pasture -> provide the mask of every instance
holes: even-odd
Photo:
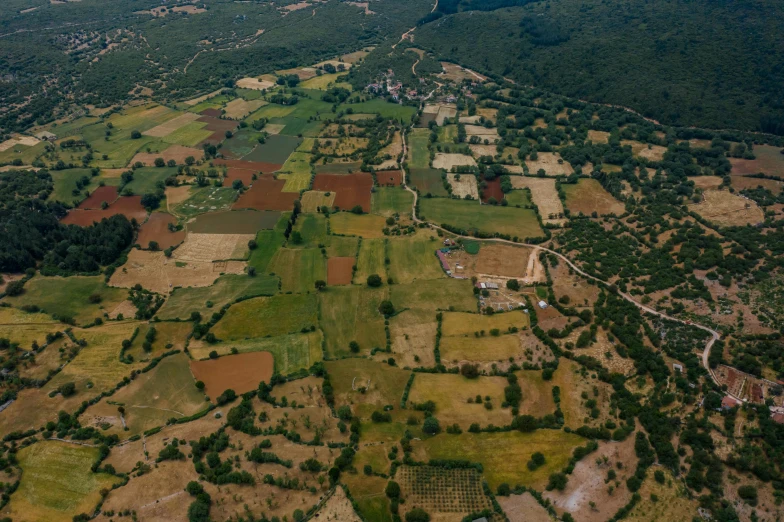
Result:
[[[326,281],[326,260],[320,250],[314,248],[300,249],[279,248],[272,257],[267,267],[267,271],[280,277],[282,292],[306,293],[315,291],[315,281],[320,280]]]
[[[76,168],[50,172],[54,183],[54,188],[48,199],[52,201],[57,201],[68,204],[78,204],[84,197],[84,189],[92,191],[95,182],[92,177],[91,169],[81,168]],[[80,191],[76,186],[76,182],[85,178],[90,180],[87,187],[83,187]],[[77,190],[77,194],[73,193]]]
[[[323,207],[331,208],[334,206],[335,192],[313,191],[308,191],[303,194],[301,199],[302,211],[306,213],[317,212]]]
[[[401,216],[411,216],[414,195],[402,188],[398,187],[381,187],[374,190],[371,199],[371,213],[387,217],[397,214]]]
[[[410,178],[410,185],[414,187],[426,198],[430,195],[437,197],[447,197],[449,194],[444,185],[444,174],[439,170],[427,168],[411,168],[409,176]]]
[[[517,176],[510,177],[512,185],[515,189],[521,189],[526,188],[530,189],[532,200],[536,205],[544,223],[561,224],[565,222],[564,215],[564,209],[555,186],[556,180],[549,178],[540,178]]]
[[[398,284],[410,283],[415,280],[436,279],[445,278],[446,276],[435,253],[441,244],[428,232],[420,231],[415,235],[389,239],[387,254],[390,260],[388,268],[388,274]]]
[[[471,312],[476,311],[477,301],[473,294],[472,282],[468,279],[438,278],[440,279],[419,280],[405,284],[395,284],[390,287],[390,295],[393,302],[398,308],[405,308],[434,310],[445,310]]]
[[[364,284],[368,276],[374,274],[380,275],[382,279],[386,279],[385,252],[385,239],[364,239],[360,245],[357,263],[357,270],[353,281],[358,284]]]
[[[332,233],[341,235],[352,236],[357,236],[365,238],[379,238],[383,237],[382,229],[386,226],[384,217],[370,214],[359,215],[348,212],[338,212],[331,215],[329,219]]]
[[[426,169],[430,167],[430,153],[428,148],[430,131],[427,129],[412,129],[407,138],[409,149],[408,161],[409,165],[412,169]]]
[[[420,203],[420,218],[439,224],[445,224],[468,231],[478,231],[486,233],[498,233],[522,239],[528,238],[541,237],[543,233],[533,210],[511,207],[484,205],[472,201],[437,198],[423,198]]]
[[[688,204],[689,209],[695,212],[708,221],[720,226],[736,226],[755,225],[764,221],[764,211],[753,201],[740,195],[731,193],[725,190],[708,190],[703,193],[703,200],[699,203]]]
[[[613,214],[618,215],[624,214],[625,209],[624,204],[614,198],[610,193],[605,190],[597,180],[591,179],[580,179],[577,184],[562,184],[562,188],[566,195],[566,206],[573,215],[583,214],[589,216],[595,211],[599,215]],[[534,202],[537,198],[534,194]]]
[[[335,392],[336,407],[346,404],[350,404],[355,413],[366,418],[370,416],[374,410],[379,409],[388,404],[398,405],[412,372],[407,371],[365,358],[353,358],[337,361],[324,361]],[[364,394],[359,388],[366,387]]]
[[[518,310],[490,315],[451,312],[444,313],[442,328],[445,336],[474,335],[475,332],[480,332],[484,331],[488,333],[492,330],[497,329],[503,332],[507,331],[510,327],[516,327],[519,329],[529,326],[530,323],[528,315]]]
[[[443,336],[439,347],[442,361],[447,361],[455,363],[465,361],[485,363],[506,361],[510,358],[519,359],[524,351],[520,339],[515,335],[510,334],[497,337],[491,336],[486,336],[478,338],[474,336]]]
[[[293,231],[298,232],[301,236],[301,243],[296,243],[290,239],[286,246],[292,248],[296,248],[300,247],[307,248],[315,248],[328,243],[327,228],[328,223],[326,217],[322,214],[301,214],[298,218]]]
[[[188,319],[193,311],[201,313],[203,317],[209,317],[213,311],[217,311],[225,305],[244,297],[269,296],[276,294],[278,289],[278,281],[277,277],[261,274],[251,277],[244,275],[227,274],[217,278],[213,285],[201,287],[176,288],[172,293],[158,312],[157,316],[162,319]]]
[[[270,297],[260,297],[244,300],[232,306],[211,330],[217,338],[226,341],[288,334],[300,332],[318,324],[316,295],[282,295]]]
[[[261,229],[272,229],[280,219],[281,213],[273,211],[242,210],[244,211],[226,211],[201,214],[187,224],[188,232],[204,234],[254,234]]]
[[[104,473],[92,473],[91,466],[99,457],[99,448],[75,445],[57,441],[43,441],[21,449],[16,456],[22,469],[22,478],[18,488],[2,514],[17,520],[44,520],[52,522],[70,522],[76,515],[92,512],[101,499],[100,491],[111,487],[122,480],[118,477]]]
[[[355,340],[359,345],[360,353],[367,354],[374,348],[384,348],[386,343],[384,329],[384,319],[378,310],[380,303],[389,296],[387,288],[372,289],[365,286],[346,286],[342,287],[330,287],[318,295],[320,322],[326,341],[326,351],[332,357],[350,355],[349,343]]]
[[[221,187],[204,187],[196,190],[191,189],[188,198],[173,207],[172,211],[176,215],[183,217],[189,218],[201,213],[212,211],[227,209],[237,198],[237,192],[231,188]]]
[[[570,164],[562,159],[557,152],[539,152],[536,160],[528,159],[524,162],[528,167],[529,171],[532,175],[537,174],[540,170],[544,170],[546,176],[571,175],[574,171]]]

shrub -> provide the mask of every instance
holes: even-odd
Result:
[[[405,517],[406,522],[430,522],[430,515],[421,508],[417,507],[408,512]]]
[[[367,281],[367,285],[370,287],[379,287],[381,286],[383,282],[381,278],[378,274],[372,274],[368,276]]]
[[[432,416],[425,419],[423,425],[422,430],[426,433],[432,435],[439,433],[440,427],[438,420]]]
[[[389,481],[386,487],[385,491],[386,495],[390,498],[399,498],[401,492],[400,487],[398,483],[394,481]]]
[[[568,477],[563,473],[554,473],[550,475],[548,485],[547,483],[546,489],[549,491],[556,489],[560,491],[564,490],[566,486],[568,481]]]
[[[478,365],[474,364],[464,364],[460,370],[461,375],[467,378],[471,379],[478,378],[479,374],[479,369]]]
[[[389,316],[393,315],[395,311],[394,306],[390,300],[385,300],[381,302],[379,307],[379,311],[382,315]]]

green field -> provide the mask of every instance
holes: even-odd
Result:
[[[383,237],[382,229],[386,226],[385,219],[380,216],[368,214],[364,214],[360,215],[349,212],[338,212],[330,215],[330,224],[332,233],[336,234],[352,236],[357,236],[365,238],[378,238]]]
[[[198,360],[207,358],[210,351],[215,351],[220,355],[229,355],[234,348],[240,353],[266,351],[273,354],[275,368],[275,372],[285,375],[304,369],[308,369],[315,363],[322,360],[322,335],[321,330],[313,332],[234,341],[211,344],[204,343],[200,344],[194,343],[189,349],[193,358]]]
[[[205,128],[207,124],[204,122],[195,121],[189,123],[166,136],[161,138],[164,142],[172,144],[177,144],[190,147],[194,147],[204,140],[211,136],[213,132]]]
[[[374,410],[387,405],[394,405],[396,410],[410,376],[411,372],[379,362],[364,358],[351,358],[338,361],[326,361],[325,365],[330,376],[334,389],[337,406],[344,404],[356,404],[351,408],[359,415],[369,417]],[[357,389],[352,390],[352,382],[361,383],[355,387],[366,386],[368,380],[371,382],[366,394]],[[400,426],[404,431],[406,426]]]
[[[401,187],[379,187],[373,192],[371,202],[372,213],[381,215],[386,217],[391,216],[397,213],[403,216],[410,216],[412,211],[413,201],[413,194]]]
[[[219,94],[215,96],[210,98],[190,107],[188,110],[195,113],[200,113],[204,110],[214,108],[219,109],[223,107],[223,105],[232,99],[231,97],[223,94]]]
[[[430,131],[427,129],[412,129],[409,133],[407,137],[408,144],[410,148],[408,161],[411,168],[420,169],[428,169],[430,166],[430,152],[428,148]]]
[[[327,255],[329,258],[336,257],[356,257],[357,254],[359,238],[353,237],[347,237],[330,235],[327,239]]]
[[[124,187],[122,191],[130,190],[136,195],[142,195],[148,193],[154,193],[162,187],[165,187],[164,182],[166,178],[177,175],[177,168],[173,167],[164,167],[160,168],[154,167],[146,167],[136,169],[133,174],[133,180]]]
[[[49,522],[69,522],[77,515],[84,513],[92,513],[101,498],[100,490],[110,488],[122,480],[118,477],[103,473],[98,474],[91,472],[91,466],[99,457],[99,449],[55,441],[43,441],[22,449],[16,454],[22,471],[22,479],[7,508],[9,516],[16,520],[45,520]]]
[[[82,201],[86,197],[84,193],[85,189],[91,191],[96,184],[90,169],[76,168],[78,169],[69,169],[58,171],[50,171],[54,184],[54,188],[48,199],[52,201],[57,201],[68,204],[77,204]],[[76,187],[76,182],[83,177],[87,177],[90,181],[88,185],[82,188],[80,192],[74,196],[73,191]]]
[[[220,187],[209,186],[196,189],[191,189],[191,197],[174,207],[173,212],[179,216],[189,218],[201,213],[225,209],[230,207],[237,197],[237,192],[229,187]]]
[[[45,153],[46,147],[45,143],[41,142],[33,146],[20,145],[16,145],[3,152],[0,152],[0,163],[11,163],[19,159],[23,165],[30,165],[43,154]]]
[[[276,164],[284,164],[292,152],[296,150],[302,140],[296,137],[280,135],[272,135],[267,137],[264,144],[258,144],[249,155],[242,158],[247,161],[264,162]]]
[[[327,352],[331,357],[350,355],[349,344],[352,340],[360,344],[360,353],[367,354],[375,347],[385,348],[384,318],[378,311],[378,307],[382,300],[387,298],[387,288],[372,289],[368,287],[349,286],[347,287],[330,287],[319,294],[320,322],[325,335]]]
[[[408,124],[416,110],[414,107],[387,102],[382,99],[375,98],[368,101],[352,104],[343,105],[342,108],[352,108],[354,113],[368,113],[379,114],[386,118],[393,118]]]
[[[193,330],[193,326],[191,322],[181,321],[160,321],[153,323],[141,323],[139,326],[139,331],[132,342],[131,346],[124,351],[125,355],[132,357],[134,361],[148,361],[155,357],[159,356],[166,351],[171,350],[183,350]],[[144,344],[146,340],[146,335],[151,327],[154,327],[156,331],[155,339],[152,343],[152,348],[149,352],[144,350]]]
[[[430,233],[421,232],[414,236],[406,236],[398,238],[390,238],[388,245],[388,255],[390,262],[388,269],[389,276],[398,284],[404,284],[417,280],[446,278],[446,276],[437,257],[435,252],[441,245],[440,241],[430,239]]]
[[[73,318],[78,323],[90,322],[97,317],[102,317],[104,313],[108,313],[128,297],[128,290],[110,287],[105,285],[103,276],[92,276],[48,277],[38,276],[25,283],[24,292],[21,296],[3,298],[3,302],[19,307],[27,305],[37,305],[48,314],[55,315],[59,318]],[[91,303],[89,297],[94,294],[101,295],[101,301],[97,303]]]
[[[364,239],[360,246],[357,264],[357,270],[354,276],[354,283],[365,284],[368,276],[373,274],[377,274],[381,276],[383,280],[386,280],[385,251],[385,239]]]
[[[302,241],[299,245],[290,240],[286,246],[293,248],[301,247],[306,248],[315,248],[327,244],[328,240],[327,231],[327,218],[322,214],[306,213],[298,216],[294,231],[301,233]]]
[[[310,89],[327,90],[330,86],[330,84],[336,82],[339,76],[345,76],[346,72],[338,72],[340,73],[324,74],[307,80],[301,83],[299,87],[306,89]],[[350,84],[342,83],[339,86],[350,89]]]
[[[409,308],[434,310],[477,311],[477,301],[473,294],[471,281],[467,279],[458,279],[448,278],[444,279],[418,280],[407,284],[395,284],[390,287],[391,301],[399,308]]]
[[[326,260],[319,249],[298,249],[280,248],[274,254],[267,267],[267,272],[277,274],[281,280],[281,291],[298,293],[315,292],[315,281],[320,280],[326,281]]]
[[[221,147],[227,157],[243,158],[259,147],[258,138],[263,134],[249,128],[238,130],[230,139],[225,140]],[[244,158],[249,161],[265,161],[253,159]],[[231,156],[226,154],[228,152]]]
[[[87,410],[86,416],[118,416],[117,407],[122,405],[125,409],[124,417],[128,430],[124,430],[119,422],[109,429],[109,433],[116,433],[124,439],[155,427],[165,425],[169,419],[193,415],[207,407],[204,394],[197,389],[189,365],[189,359],[186,354],[180,353],[163,359],[154,369],[140,375],[129,385],[122,388],[110,397],[111,405],[105,399]]]
[[[438,224],[446,224],[469,231],[476,230],[488,233],[496,232],[521,239],[539,237],[544,235],[533,210],[499,206],[481,205],[474,201],[439,198],[423,198],[420,202],[420,218]]]
[[[259,271],[255,277],[244,275],[227,274],[219,277],[214,284],[208,287],[192,287],[175,289],[157,314],[160,319],[189,318],[193,311],[199,311],[206,320],[213,313],[219,311],[221,307],[232,302],[241,297],[260,296],[264,295],[269,296],[276,294],[278,290],[278,278]],[[211,307],[206,306],[208,302],[212,303]]]
[[[284,232],[291,214],[288,212],[282,213],[275,226],[272,230],[260,230],[256,237],[257,248],[251,251],[248,261],[248,265],[254,267],[258,273],[268,273],[268,266],[277,251],[282,245],[285,240]]]
[[[421,195],[427,198],[427,194],[438,197],[448,197],[449,194],[444,186],[444,182],[441,170],[426,168],[411,168],[409,176],[410,178],[410,185],[414,187],[419,191]]]
[[[531,204],[527,191],[521,190],[513,190],[505,195],[505,198],[510,206],[517,207],[515,206],[525,207]]]
[[[305,328],[309,328],[318,324],[317,309],[317,299],[315,295],[280,295],[272,297],[260,297],[246,300],[232,306],[218,323],[211,330],[218,339],[228,341],[296,333]]]
[[[286,183],[281,191],[286,192],[298,192],[302,190],[306,190],[310,185],[311,179],[311,166],[310,162],[312,157],[309,153],[293,152],[286,161],[279,172],[279,178],[285,179]]]
[[[564,468],[568,462],[574,448],[584,444],[587,440],[574,434],[568,434],[559,430],[539,430],[529,433],[523,433],[516,431],[493,433],[464,433],[460,435],[442,434],[414,443],[414,453],[418,460],[439,459],[458,459],[482,463],[484,470],[484,475],[491,489],[495,490],[501,483],[507,483],[513,487],[519,484],[541,490],[546,485],[549,475]],[[528,469],[526,465],[535,451],[543,453],[547,462],[533,472]]]
[[[262,118],[272,119],[273,118],[283,118],[294,111],[294,106],[284,106],[276,104],[270,104],[262,107],[247,117],[245,121],[251,123]]]

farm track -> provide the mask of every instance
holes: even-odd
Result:
[[[487,238],[483,239],[453,233],[444,229],[438,225],[419,219],[416,212],[418,193],[407,185],[404,175],[402,186],[414,196],[412,208],[412,219],[414,223],[424,223],[433,229],[440,230],[446,233],[462,238],[480,241],[493,242],[518,246],[523,246],[544,251],[559,258],[577,273],[584,277],[609,288],[611,284],[585,272],[564,255],[552,249],[536,244],[529,244],[522,242],[516,242],[499,238]],[[635,300],[628,294],[618,291],[620,296],[643,311],[659,317],[665,319],[689,326],[693,326],[711,334],[711,339],[707,342],[702,355],[702,363],[716,385],[721,386],[709,364],[710,351],[714,344],[722,336],[716,331],[706,326],[670,316],[664,313],[653,309]],[[403,158],[407,157],[407,149],[406,132],[401,134],[403,139]],[[726,394],[740,401],[742,399],[726,391]],[[404,166],[400,162],[399,167],[406,174]]]

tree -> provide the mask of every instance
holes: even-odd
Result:
[[[248,241],[248,246],[249,250],[255,250],[257,247],[257,242],[254,240],[252,239]]]
[[[352,340],[349,344],[350,351],[353,353],[359,353],[360,349],[360,346],[358,342],[354,340]]]
[[[58,390],[63,397],[69,397],[75,394],[76,390],[75,383],[71,382],[67,382],[59,386]]]
[[[460,371],[461,375],[467,378],[472,379],[478,378],[479,374],[479,369],[478,365],[474,364],[465,364],[461,366]]]
[[[363,214],[363,209],[361,205],[356,205],[351,209],[351,213],[356,214]]]
[[[326,281],[322,280],[316,280],[314,284],[316,291],[320,291],[327,287],[327,285]]]
[[[568,481],[568,477],[563,473],[554,473],[549,476],[549,481],[546,487],[546,490],[551,491],[555,489],[562,491],[564,490],[566,486]]]
[[[503,483],[498,486],[497,491],[497,495],[500,496],[509,496],[511,493],[511,489],[508,483]]]
[[[751,485],[745,485],[738,488],[738,495],[748,504],[752,506],[756,506],[758,499],[758,493],[757,488]]]
[[[440,426],[438,421],[435,417],[431,416],[425,419],[423,424],[422,431],[428,434],[434,435],[440,432]]]
[[[232,131],[228,130],[225,133],[225,137],[228,139],[230,139],[233,135]]]
[[[243,184],[242,180],[238,179],[235,179],[232,183],[232,189],[236,190],[240,190],[243,188]]]
[[[406,522],[430,522],[430,515],[425,511],[421,508],[417,507],[411,510],[406,514],[405,518]]]
[[[205,385],[203,381],[197,380],[199,381],[196,381],[195,385],[198,390],[203,390],[205,387]]]
[[[8,283],[5,291],[8,296],[16,296],[21,295],[24,291],[24,280],[17,280]]]
[[[185,158],[185,164],[189,166],[191,166],[195,163],[195,159],[194,156],[189,156]]]
[[[256,268],[253,266],[249,266],[248,269],[248,276],[253,277],[255,277],[256,273]]]
[[[514,279],[509,279],[506,283],[507,288],[514,291],[518,291],[520,287],[518,280]]]
[[[301,233],[298,231],[293,231],[290,237],[293,244],[297,245],[302,244],[303,240]]]
[[[389,498],[396,499],[400,497],[401,490],[399,484],[394,481],[389,481],[385,489],[385,493]]]
[[[348,405],[343,405],[337,409],[337,414],[340,419],[346,421],[350,421],[353,416],[351,409]]]
[[[381,278],[378,274],[372,274],[368,276],[367,281],[367,285],[370,287],[380,287],[383,283],[382,279]]]
[[[159,157],[155,159],[154,162],[155,167],[159,167],[160,168],[165,166],[165,161],[163,158]]]
[[[140,139],[142,136],[141,132],[137,130],[135,130],[131,132],[131,139]]]
[[[379,306],[379,311],[382,315],[386,316],[390,316],[395,313],[395,309],[392,303],[388,300],[383,300]]]
[[[217,359],[219,356],[217,352],[217,351],[214,350],[209,352],[209,358],[212,359]]]
[[[154,251],[158,251],[159,249],[159,244],[155,241],[149,241],[148,246],[149,250]]]

